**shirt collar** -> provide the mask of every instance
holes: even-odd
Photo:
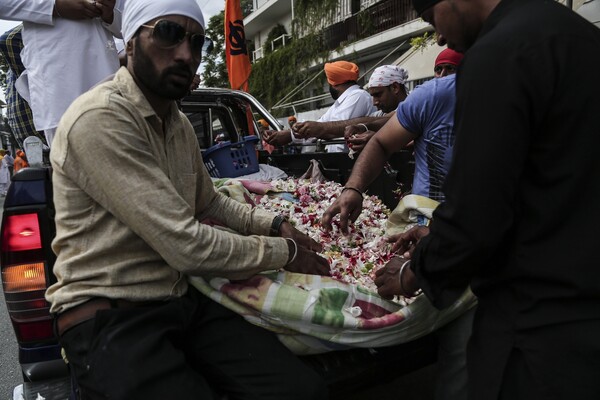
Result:
[[[343,102],[351,93],[352,92],[360,88],[356,83],[355,85],[348,87],[340,96],[336,101],[339,104],[343,103]]]

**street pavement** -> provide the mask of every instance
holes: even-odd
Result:
[[[0,400],[7,400],[12,399],[13,391],[14,387],[22,383],[22,377],[18,360],[18,351],[17,344],[12,325],[8,316],[6,308],[4,294],[0,295],[0,388]],[[0,197],[0,217],[1,219],[4,202],[4,197]]]

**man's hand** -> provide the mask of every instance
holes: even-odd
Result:
[[[289,130],[280,131],[270,130],[266,130],[262,132],[262,137],[265,142],[272,145],[279,146],[289,144],[292,140],[291,134]]]
[[[280,231],[280,235],[285,238],[292,238],[296,243],[296,247],[288,240],[290,255],[294,260],[284,267],[284,269],[293,272],[317,275],[330,275],[330,267],[328,261],[316,253],[322,251],[322,246],[307,235],[299,231],[286,221],[281,226]],[[294,257],[294,250],[296,253]]]
[[[101,17],[104,22],[108,24],[112,24],[114,17],[114,9],[116,0],[97,0],[93,2],[101,11]]]
[[[320,252],[323,250],[322,245],[318,243],[307,235],[294,228],[293,225],[286,221],[281,224],[280,231],[280,236],[286,238],[290,238],[294,240],[298,245],[313,251],[316,252]]]
[[[336,200],[324,213],[321,221],[321,225],[326,231],[330,231],[333,228],[331,224],[333,217],[340,213],[340,228],[343,233],[348,233],[348,220],[352,223],[358,218],[362,210],[363,197],[356,190],[344,190]]]
[[[305,122],[297,122],[294,126],[294,132],[296,137],[300,139],[317,138],[321,138],[322,123],[314,121],[307,121]]]
[[[297,248],[295,249],[293,243],[288,241],[290,256],[293,256],[295,250],[296,255],[292,262],[285,266],[284,269],[293,272],[317,275],[330,275],[330,267],[328,261],[315,252],[322,252],[322,245],[318,243],[305,234],[293,227],[287,220],[281,224],[279,233],[282,238],[289,238],[295,241]]]
[[[351,137],[365,132],[365,127],[362,125],[349,125],[344,128],[344,138],[347,140]]]
[[[413,252],[416,245],[421,239],[429,234],[429,228],[426,226],[415,226],[406,232],[390,236],[387,240],[389,243],[393,243],[392,247],[391,252],[402,252],[404,257],[409,258],[411,257]]]
[[[55,16],[59,16],[63,18],[77,20],[86,19],[90,19],[102,16],[102,8],[97,6],[95,1],[90,0],[56,0],[54,6]],[[111,0],[113,3],[114,8],[114,0]]]
[[[367,131],[362,133],[361,133],[350,136],[346,141],[349,148],[353,150],[356,153],[360,153],[364,148],[368,142],[373,136],[377,132],[371,131]]]
[[[286,270],[292,272],[316,275],[329,276],[330,274],[330,269],[329,262],[323,257],[322,257],[315,252],[297,244],[297,253],[295,259],[283,268]]]
[[[400,283],[400,277],[399,275],[401,267],[406,263],[410,263],[410,260],[402,257],[394,257],[382,268],[376,271],[376,277],[374,282],[378,288],[378,294],[383,298],[388,299],[392,299],[395,295],[399,295],[407,297],[412,297],[418,288],[415,275],[410,268],[409,264],[405,266],[402,272],[402,283]]]

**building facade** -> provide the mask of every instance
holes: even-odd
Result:
[[[371,73],[378,65],[391,64],[399,65],[407,69],[409,76],[408,88],[412,89],[416,85],[433,77],[433,64],[436,56],[442,49],[430,39],[430,45],[417,49],[411,48],[411,39],[429,32],[433,35],[433,28],[417,16],[412,6],[411,0],[339,0],[336,12],[331,15],[324,16],[322,21],[324,45],[330,52],[330,57],[319,64],[315,63],[311,68],[318,72],[324,62],[340,60],[352,61],[359,66],[362,79],[359,83],[366,84]],[[253,0],[253,11],[244,20],[246,39],[253,43],[252,61],[257,62],[268,54],[289,43],[293,34],[293,23],[295,16],[294,0]],[[572,8],[577,9],[585,0],[572,0]],[[317,110],[308,114],[306,119],[313,119],[321,113]],[[326,87],[313,89],[314,93],[327,93]],[[327,106],[327,100],[325,95],[324,101],[313,103],[319,106]],[[278,26],[278,35],[269,34]],[[288,104],[294,104],[303,100],[295,100]],[[567,0],[559,0],[566,5]]]

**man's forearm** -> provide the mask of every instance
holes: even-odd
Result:
[[[369,185],[377,178],[383,169],[385,163],[390,156],[384,150],[379,141],[374,138],[367,143],[367,144],[354,165],[351,175],[346,183],[346,186],[352,187],[364,192]]]
[[[381,128],[386,123],[389,118],[388,116],[378,117],[361,117],[340,121],[322,122],[320,139],[332,139],[342,137],[344,136],[344,130],[346,126],[361,124],[365,124],[369,129],[375,131]]]
[[[54,6],[54,1],[42,0],[2,0],[0,7],[0,19],[4,19],[16,21],[22,21],[50,25],[54,22],[52,18]]]
[[[394,113],[389,113],[389,114],[379,117],[367,117],[371,119],[371,121],[366,122],[362,122],[372,131],[378,131],[389,121],[390,117],[394,115]]]

